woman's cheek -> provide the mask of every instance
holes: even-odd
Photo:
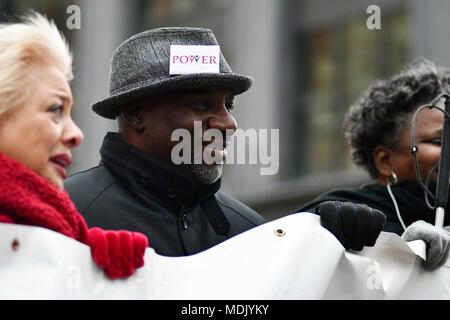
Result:
[[[422,150],[419,150],[419,154],[422,151],[422,155],[418,160],[421,174],[423,179],[426,179],[427,177],[433,169],[434,166],[439,162],[440,158],[440,147],[425,147],[427,148],[422,148]]]

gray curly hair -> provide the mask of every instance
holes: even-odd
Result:
[[[409,120],[413,111],[422,105],[429,103],[440,93],[448,93],[450,86],[450,69],[437,66],[432,62],[424,58],[418,58],[404,68],[398,75],[386,80],[375,80],[358,100],[350,108],[344,119],[343,128],[345,137],[351,148],[351,154],[353,162],[367,170],[372,178],[377,178],[379,174],[373,159],[373,151],[376,146],[381,145],[393,150],[397,147],[401,133],[410,126]]]

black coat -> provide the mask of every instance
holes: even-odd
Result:
[[[348,201],[356,203],[365,204],[381,211],[386,215],[387,220],[383,229],[384,231],[396,233],[400,235],[403,233],[403,229],[397,216],[393,202],[385,186],[377,184],[367,184],[359,188],[334,190],[320,196],[298,209],[297,212],[314,212],[316,207],[321,203],[327,201]],[[416,180],[407,180],[391,186],[391,189],[397,202],[402,219],[406,226],[407,226],[418,220],[423,220],[434,225],[435,214],[435,210],[429,208],[426,204],[424,196],[424,192]],[[450,213],[446,214],[444,224],[450,226]],[[431,184],[430,189],[434,194],[435,184]]]
[[[141,232],[148,237],[150,246],[159,254],[169,256],[180,256],[194,254],[209,248],[231,237],[264,223],[264,218],[248,207],[236,200],[220,192],[220,180],[195,192],[191,180],[177,171],[136,148],[126,143],[115,133],[107,133],[100,150],[101,161],[99,166],[75,174],[66,179],[65,188],[78,210],[84,217],[89,227],[98,227],[117,230],[122,229]]]

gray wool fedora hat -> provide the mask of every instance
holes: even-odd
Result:
[[[120,111],[120,107],[154,95],[181,90],[208,87],[229,88],[234,96],[248,90],[252,83],[252,78],[247,76],[237,74],[232,71],[221,52],[219,54],[218,70],[216,73],[208,72],[181,74],[169,74],[171,45],[218,45],[216,38],[211,30],[199,28],[176,27],[174,28],[161,28],[149,30],[135,35],[124,41],[113,54],[110,66],[109,97],[92,105],[93,111],[104,118],[115,119]]]

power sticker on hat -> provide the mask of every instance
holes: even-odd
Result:
[[[216,45],[170,45],[170,61],[169,74],[174,75],[200,73],[219,73],[220,46]]]

